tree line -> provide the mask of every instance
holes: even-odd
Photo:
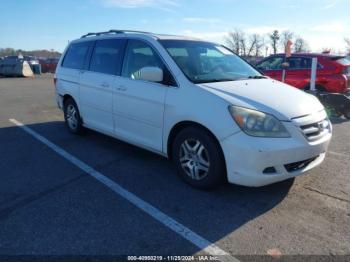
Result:
[[[287,30],[280,32],[277,29],[270,33],[264,35],[260,35],[255,33],[251,34],[247,34],[238,28],[233,31],[229,32],[227,37],[225,37],[225,41],[229,48],[230,48],[237,54],[241,56],[248,57],[253,57],[266,56],[271,53],[274,54],[280,52],[284,53],[287,42],[289,40],[293,41],[292,52],[296,53],[310,52],[310,48],[308,42],[302,37],[298,35],[291,31]],[[345,38],[344,40],[347,54],[350,54],[350,38]],[[325,48],[321,51],[326,52],[330,52],[329,48]]]
[[[293,44],[293,52],[298,53],[310,51],[309,45],[305,39],[291,31],[287,30],[280,32],[276,30],[268,34],[262,35],[254,33],[252,34],[247,34],[238,28],[233,31],[229,32],[227,37],[225,37],[225,41],[229,48],[233,50],[238,55],[246,57],[253,57],[266,56],[271,53],[274,54],[278,53],[279,51],[284,52],[288,40],[292,40]],[[0,48],[0,57],[22,54],[23,55],[29,55],[46,58],[54,58],[58,57],[62,54],[53,50],[40,50],[26,51],[21,49],[5,48]],[[346,52],[350,55],[350,38],[344,38]],[[322,52],[330,52],[330,48],[324,48]]]
[[[16,55],[22,54],[23,55],[28,55],[37,57],[48,58],[56,58],[60,56],[62,54],[58,52],[51,49],[52,50],[40,50],[26,51],[21,49],[7,48],[0,48],[0,57]]]

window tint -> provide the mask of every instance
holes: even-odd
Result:
[[[149,45],[142,41],[134,40],[129,40],[128,45],[125,56],[123,68],[122,72],[122,76],[134,79],[137,79],[138,73],[139,70],[144,67],[157,67],[165,71],[165,68],[163,63],[157,54],[153,50]]]
[[[88,42],[84,42],[70,45],[64,59],[62,66],[65,67],[75,69],[83,69],[86,56],[87,53],[91,43],[90,41]]]
[[[190,60],[188,50],[184,47],[168,47],[167,50],[174,60],[177,65],[182,69],[186,76],[190,75],[190,72],[188,66],[188,61]]]
[[[272,57],[264,61],[257,65],[257,68],[261,70],[279,70],[281,69],[281,65],[283,62],[283,57],[279,57],[275,56],[277,57]]]
[[[174,57],[188,57],[189,55],[187,49],[183,48],[168,48],[167,50],[173,58]]]
[[[291,57],[286,59],[289,64],[289,69],[311,69],[312,65],[312,60],[311,58],[301,57]]]
[[[90,66],[90,71],[98,72],[108,74],[119,74],[121,67],[121,59],[123,44],[124,41],[120,39],[111,39],[107,40],[103,40],[97,41],[92,55]]]

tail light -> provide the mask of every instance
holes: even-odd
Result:
[[[350,74],[344,74],[342,75],[345,81],[345,86],[344,93],[345,93],[349,92],[350,88]]]

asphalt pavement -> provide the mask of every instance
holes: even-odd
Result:
[[[205,240],[231,255],[243,261],[249,259],[243,255],[314,255],[339,256],[350,255],[350,121],[341,118],[333,120],[334,134],[329,153],[322,165],[295,179],[260,188],[250,188],[232,185],[225,185],[213,191],[197,191],[183,183],[177,176],[172,163],[162,157],[123,142],[89,130],[82,137],[69,134],[64,124],[62,112],[57,108],[54,99],[54,88],[52,74],[31,79],[19,78],[0,78],[0,255],[182,255],[207,254],[205,250],[153,217],[105,185],[9,120],[15,119],[94,170],[185,227]]]

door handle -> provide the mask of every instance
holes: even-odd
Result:
[[[105,88],[109,87],[109,84],[105,82],[104,81],[101,85],[101,87],[105,87]]]
[[[121,91],[125,91],[128,89],[124,86],[118,86],[116,89],[116,90]]]

